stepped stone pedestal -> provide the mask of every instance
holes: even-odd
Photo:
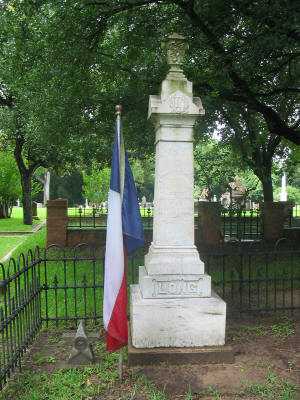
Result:
[[[193,97],[192,83],[187,80],[180,67],[184,56],[186,45],[183,37],[175,34],[169,37],[166,44],[168,61],[171,68],[166,78],[162,83],[160,96],[150,96],[149,105],[149,116],[155,127],[156,133],[155,180],[153,234],[153,241],[145,258],[145,265],[139,268],[139,285],[131,285],[130,304],[131,317],[130,326],[132,346],[137,349],[170,348],[195,348],[201,346],[222,346],[225,342],[226,304],[218,295],[211,290],[211,280],[209,275],[205,274],[203,263],[194,244],[193,155],[193,127],[199,115],[203,115],[204,111],[200,98]]]

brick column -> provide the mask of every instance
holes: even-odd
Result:
[[[284,223],[286,216],[286,202],[265,202],[261,204],[262,216],[261,214],[262,219],[263,235],[264,240],[268,242],[274,242],[279,239],[283,237]]]
[[[65,247],[67,243],[67,235],[68,213],[68,201],[65,199],[58,199],[54,200],[49,200],[47,203],[47,246],[53,244],[57,244]]]
[[[215,247],[219,246],[222,239],[221,228],[221,210],[220,203],[216,202],[199,201],[198,208],[198,245],[206,247]]]

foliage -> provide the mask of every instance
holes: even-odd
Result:
[[[151,157],[145,157],[141,159],[135,159],[131,162],[131,166],[136,186],[139,199],[140,201],[144,195],[147,201],[153,201],[154,191],[154,158],[150,156]]]
[[[83,190],[86,197],[91,203],[99,205],[101,203],[107,200],[109,188],[110,176],[110,168],[106,167],[100,169],[96,163],[93,163],[92,167],[89,172],[90,173],[83,172]]]
[[[5,137],[14,148],[24,183],[23,192],[28,192],[29,185],[25,181],[26,173],[32,173],[39,165],[69,171],[80,162],[90,166],[95,159],[102,164],[110,158],[114,106],[121,101],[124,105],[124,130],[127,146],[135,159],[153,151],[153,129],[146,119],[149,94],[157,94],[166,69],[159,44],[165,35],[176,30],[188,37],[189,49],[184,67],[187,76],[194,82],[195,95],[201,95],[207,114],[198,124],[198,131],[212,132],[225,119],[220,112],[233,110],[240,123],[242,113],[253,118],[264,133],[251,148],[272,147],[273,138],[280,137],[299,144],[300,140],[297,112],[297,44],[299,37],[295,19],[296,12],[294,2],[273,1],[271,9],[267,0],[254,2],[214,1],[149,0],[85,2],[77,0],[70,2],[34,2],[26,0],[18,2],[9,1],[2,4],[0,18],[0,106],[4,108],[1,115],[1,124]],[[244,129],[245,136],[250,137],[249,129]],[[26,198],[26,208],[30,203],[30,198]]]
[[[12,208],[14,204],[19,197],[21,193],[21,188],[20,179],[17,167],[14,159],[11,153],[2,151],[0,153],[0,218],[7,218],[11,216]]]
[[[246,170],[239,171],[238,175],[241,180],[242,185],[245,187],[246,191],[246,198],[258,203],[262,200],[263,196],[261,183],[257,176],[253,173],[253,171],[249,169],[244,169]]]
[[[210,200],[214,194],[218,197],[227,190],[228,184],[233,181],[237,173],[239,165],[237,159],[234,155],[229,146],[224,145],[216,140],[211,139],[206,142],[202,142],[195,147],[194,155],[195,161],[195,185],[200,193],[204,188],[208,188],[208,196]]]
[[[287,185],[287,195],[288,201],[291,201],[295,203],[296,204],[300,204],[300,188]],[[281,187],[277,187],[275,191],[275,197],[276,201],[279,201],[280,199]]]
[[[75,170],[75,171],[59,176],[54,173],[51,174],[50,197],[54,199],[57,198],[63,198],[67,199],[70,206],[79,204],[83,204],[84,200],[82,192],[83,178],[80,172]]]

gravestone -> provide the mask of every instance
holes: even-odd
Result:
[[[150,96],[148,116],[155,126],[156,133],[155,146],[156,150],[155,161],[155,190],[154,194],[155,210],[153,225],[153,241],[145,258],[145,265],[139,268],[139,284],[131,285],[130,304],[130,324],[131,342],[129,352],[133,356],[131,350],[163,348],[195,348],[201,346],[223,346],[225,341],[226,304],[211,288],[211,277],[204,272],[204,265],[194,244],[193,157],[193,128],[198,116],[205,114],[200,98],[193,97],[193,85],[186,78],[181,68],[187,45],[183,37],[174,34],[167,39],[165,46],[170,69],[166,78],[162,83],[160,96]]]

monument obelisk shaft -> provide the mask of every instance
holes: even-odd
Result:
[[[193,157],[193,128],[198,116],[204,114],[201,99],[193,97],[192,84],[184,75],[181,68],[186,48],[184,37],[174,34],[166,40],[167,59],[171,69],[162,84],[160,96],[149,96],[149,117],[153,123],[156,131],[155,148],[155,179],[153,241],[145,258],[145,266],[139,268],[139,285],[131,286],[131,331],[133,347],[182,347],[224,344],[226,304],[211,291],[210,277],[204,273],[204,265],[194,244]]]

